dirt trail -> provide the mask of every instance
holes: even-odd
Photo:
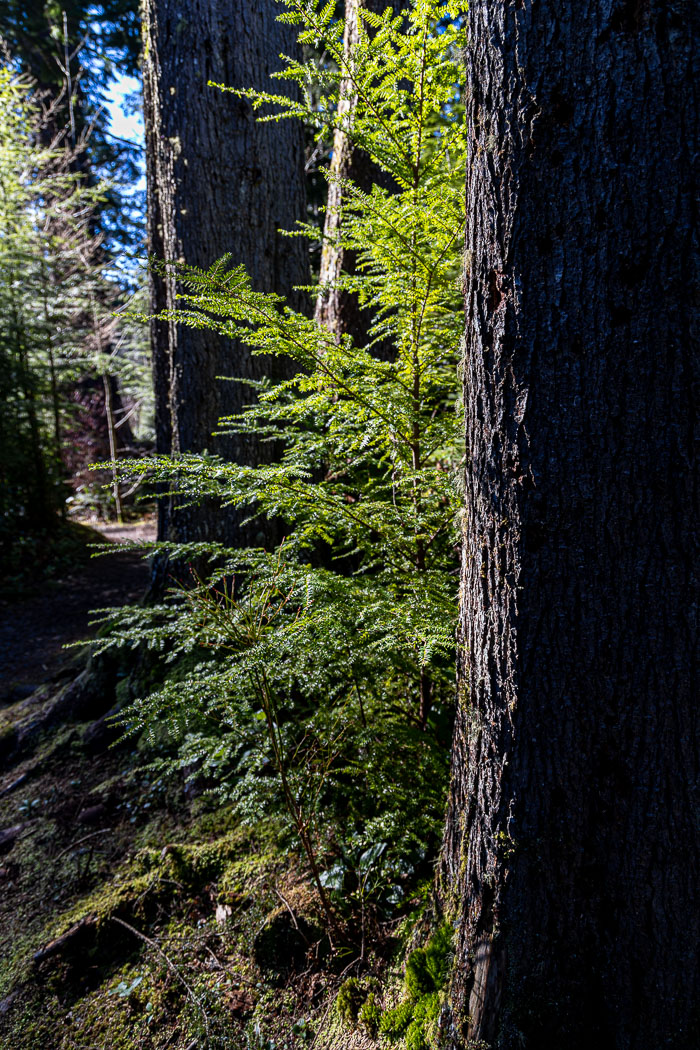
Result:
[[[16,698],[57,675],[70,664],[72,651],[61,648],[67,643],[89,637],[92,633],[89,623],[91,610],[138,601],[147,587],[149,575],[147,565],[138,552],[125,552],[97,558],[90,558],[91,551],[87,550],[85,558],[77,563],[70,573],[47,582],[40,593],[17,602],[0,604],[0,701]],[[155,524],[149,518],[136,523],[121,526],[83,522],[111,543],[155,539]]]

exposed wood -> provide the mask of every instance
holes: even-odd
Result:
[[[88,947],[94,939],[97,922],[97,917],[93,914],[89,914],[78,921],[64,933],[50,941],[42,948],[35,952],[32,958],[35,965],[40,964],[58,955],[74,954]]]
[[[12,848],[15,842],[20,836],[26,825],[23,823],[4,829],[0,830],[0,852],[5,852]]]
[[[345,193],[343,183],[349,181],[365,192],[370,192],[373,184],[387,185],[388,178],[366,153],[352,144],[353,115],[357,102],[357,93],[352,74],[352,53],[359,40],[362,8],[380,14],[387,6],[386,0],[345,0],[345,26],[343,47],[347,71],[340,84],[338,115],[342,120],[342,126],[335,130],[333,139],[324,227],[324,235],[319,274],[319,289],[315,310],[316,320],[333,332],[338,340],[345,334],[350,334],[360,346],[367,340],[370,317],[359,305],[356,294],[340,289],[337,285],[343,273],[354,273],[357,262],[354,253],[344,248],[339,242]]]

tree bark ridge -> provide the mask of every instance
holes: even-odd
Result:
[[[450,805],[443,854],[442,886],[458,925],[457,961],[452,991],[453,1040],[481,1040],[497,1048],[595,1045],[630,1050],[695,1047],[700,1040],[700,923],[695,889],[700,873],[700,825],[696,820],[700,754],[695,682],[697,647],[696,473],[692,436],[697,383],[697,262],[694,155],[698,138],[697,68],[698,10],[684,0],[616,4],[603,0],[517,0],[496,4],[473,0],[468,11],[467,102],[471,149],[467,191],[465,396],[467,460],[460,638],[460,681]]]

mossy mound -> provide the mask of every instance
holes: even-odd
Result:
[[[448,978],[452,947],[452,930],[449,924],[443,924],[434,932],[425,945],[410,952],[406,961],[400,1001],[390,1006],[385,1004],[390,997],[388,988],[383,990],[377,980],[370,977],[347,979],[341,987],[336,1002],[336,1011],[345,1026],[351,1029],[360,1028],[368,1039],[392,1043],[400,1042],[406,1050],[427,1050],[436,1045],[438,1019],[444,1000],[444,989]]]

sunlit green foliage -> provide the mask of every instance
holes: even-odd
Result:
[[[34,98],[31,83],[7,65],[0,64],[0,559],[4,574],[14,575],[37,543],[37,537],[53,526],[66,498],[64,455],[71,431],[81,429],[70,395],[76,381],[88,375],[101,377],[121,373],[124,381],[134,390],[146,370],[144,353],[126,354],[139,341],[110,315],[123,298],[122,288],[115,283],[99,236],[93,232],[93,219],[102,202],[103,185],[90,186],[76,168],[77,152],[59,141],[43,148],[44,118]]]
[[[75,268],[70,265],[96,195],[81,192],[73,175],[62,165],[57,151],[35,146],[39,115],[29,102],[29,84],[17,77],[9,67],[0,64],[0,405],[0,533],[3,549],[14,542],[17,532],[47,527],[59,502],[60,430],[58,388],[69,337],[67,316],[75,311],[72,300],[76,293]],[[66,270],[74,271],[65,279]]]
[[[406,959],[402,993],[399,1001],[392,1006],[383,1007],[382,1003],[387,997],[376,978],[349,978],[340,987],[336,1001],[336,1010],[344,1025],[349,1028],[361,1027],[374,1040],[379,1032],[387,1040],[394,1043],[401,1040],[405,1050],[426,1050],[435,1045],[435,1038],[440,1011],[444,1001],[444,992],[453,959],[452,946],[454,930],[446,922],[433,932],[424,947],[413,950]]]
[[[257,105],[283,107],[267,118],[299,117],[325,135],[338,124],[338,86],[343,75],[352,77],[358,103],[345,132],[387,174],[392,190],[376,186],[367,194],[346,183],[340,237],[358,259],[356,272],[341,279],[373,317],[368,344],[360,347],[286,306],[278,296],[256,292],[243,268],[224,258],[207,271],[177,269],[183,292],[172,320],[244,339],[255,353],[286,356],[298,368],[294,377],[274,387],[261,382],[257,404],[220,427],[255,440],[273,440],[281,453],[274,464],[250,468],[205,455],[157,459],[128,467],[129,477],[142,471],[189,503],[211,498],[281,523],[285,539],[274,549],[227,550],[216,544],[162,545],[176,564],[190,559],[203,575],[156,607],[112,613],[111,633],[103,644],[149,645],[174,666],[162,689],[137,699],[125,717],[133,731],[147,730],[152,743],[177,744],[180,765],[235,795],[248,818],[256,821],[283,799],[300,839],[308,833],[327,893],[398,903],[435,846],[442,816],[452,704],[458,498],[454,484],[460,429],[457,362],[461,326],[459,288],[466,144],[459,94],[459,13],[437,0],[420,0],[405,17],[363,15],[362,37],[349,65],[342,52],[343,24],[332,7],[287,1],[283,19],[301,25],[301,37],[331,55],[335,69],[289,61],[282,75],[306,87],[320,77],[325,91],[307,90],[307,105],[247,91]],[[208,580],[202,566],[208,557],[214,564]],[[331,99],[321,110],[311,100]]]

